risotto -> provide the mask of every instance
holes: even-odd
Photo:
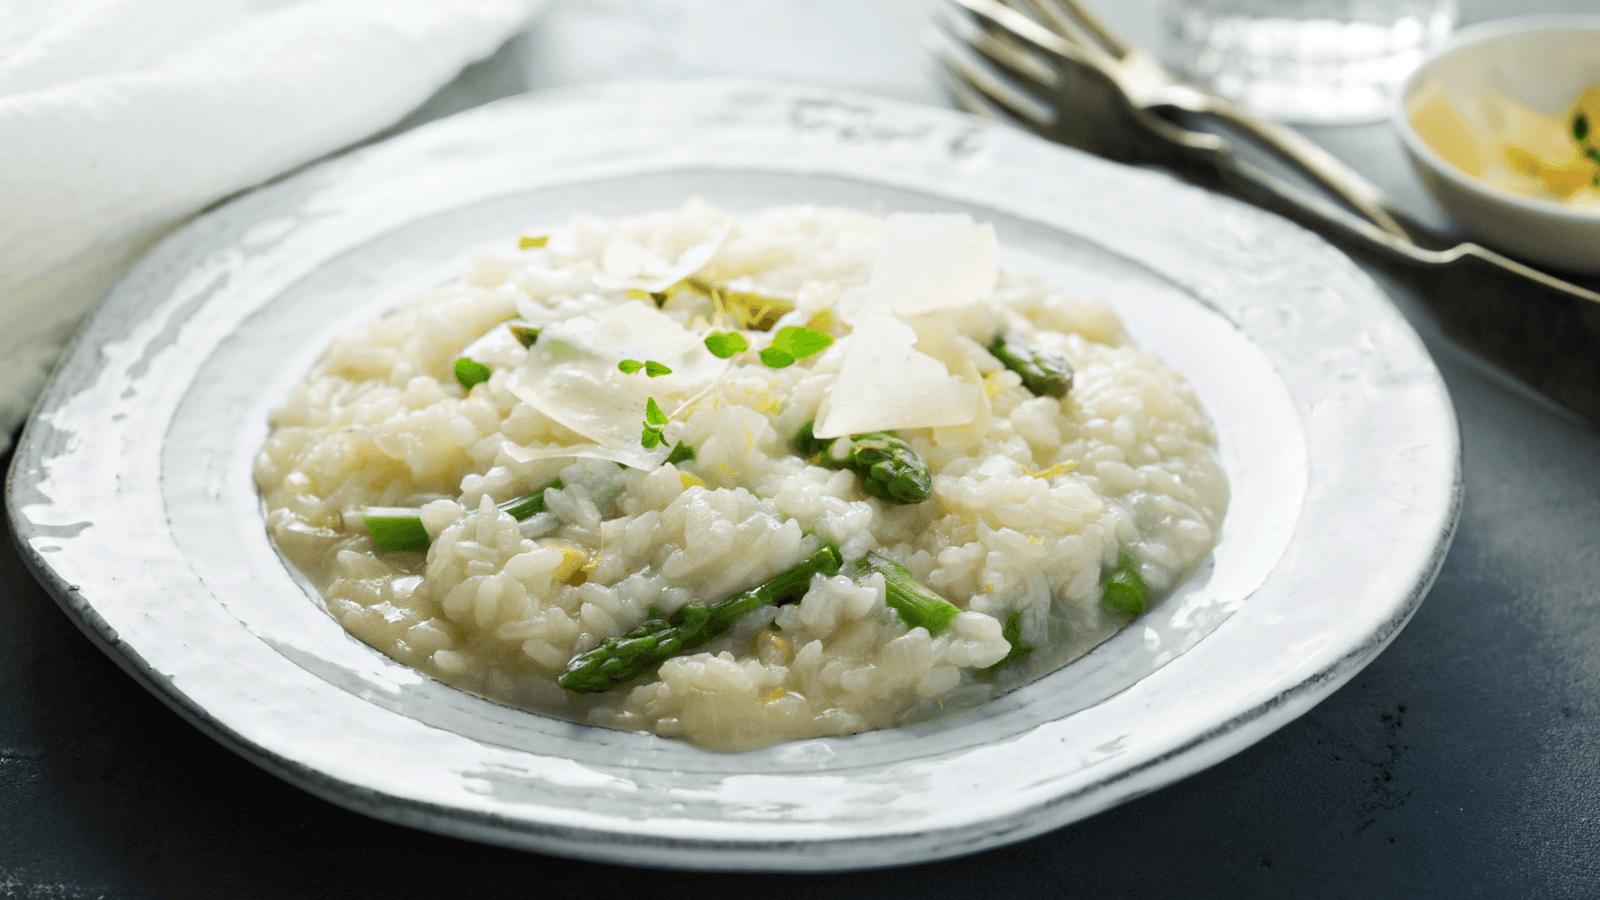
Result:
[[[428,292],[335,341],[278,410],[254,470],[276,546],[321,589],[328,612],[355,638],[444,682],[517,707],[611,728],[649,732],[727,751],[918,722],[972,708],[1089,650],[1181,582],[1214,546],[1228,497],[1208,419],[1183,379],[1129,343],[1108,304],[997,266],[994,229],[958,215],[870,215],[805,206],[737,219],[693,199],[679,210],[616,220],[581,217],[474,259],[458,284]]]

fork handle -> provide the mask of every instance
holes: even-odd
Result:
[[[1233,102],[1217,96],[1197,93],[1192,106],[1186,107],[1195,114],[1216,120],[1328,190],[1381,229],[1408,242],[1414,237],[1394,218],[1386,194],[1330,153],[1292,128],[1264,118]]]
[[[1176,169],[1188,179],[1283,215],[1383,270],[1410,288],[1450,337],[1600,429],[1600,294],[1520,263],[1471,242],[1443,250],[1424,249],[1353,216],[1322,198],[1308,195],[1275,176],[1225,154],[1191,155]]]

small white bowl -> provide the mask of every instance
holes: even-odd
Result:
[[[1586,87],[1600,83],[1600,15],[1530,17],[1495,21],[1462,30],[1447,47],[1414,72],[1403,87],[1394,120],[1415,169],[1439,203],[1483,242],[1534,262],[1581,272],[1600,272],[1600,206],[1574,206],[1555,199],[1524,195],[1469,174],[1451,163],[1418,135],[1412,121],[1417,99],[1435,88],[1463,109],[1490,92],[1501,94],[1547,115],[1560,115]]]

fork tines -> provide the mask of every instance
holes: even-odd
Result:
[[[939,65],[946,88],[959,106],[974,114],[993,119],[1010,120],[1040,134],[1057,119],[1055,95],[1060,83],[1060,71],[1027,47],[1027,42],[995,14],[1017,16],[1022,14],[989,0],[953,0],[925,42]]]

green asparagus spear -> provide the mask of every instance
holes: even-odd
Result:
[[[593,693],[614,690],[675,655],[705,645],[732,627],[739,618],[759,607],[789,602],[803,596],[814,574],[835,575],[843,561],[837,548],[829,543],[806,559],[765,582],[710,605],[696,601],[688,603],[668,617],[654,617],[638,627],[573,658],[557,680],[562,687],[576,693]]]
[[[1062,356],[1052,351],[1034,346],[1015,337],[998,333],[987,351],[1007,367],[1021,376],[1023,386],[1036,396],[1063,397],[1071,387],[1074,373],[1070,363]]]
[[[802,425],[792,440],[792,446],[800,457],[810,460],[820,456],[832,444],[835,439],[820,439],[815,437],[814,433],[815,421],[811,420]]]
[[[426,552],[431,541],[417,514],[401,515],[365,515],[363,520],[380,553],[400,551]],[[546,510],[545,491],[564,488],[562,480],[557,478],[531,492],[499,504],[499,509],[521,522]]]
[[[926,500],[931,491],[931,469],[926,461],[904,441],[887,432],[874,432],[834,439],[819,439],[814,436],[814,421],[802,426],[792,443],[798,453],[818,465],[836,469],[849,469],[856,474],[864,493],[890,503],[909,505]]]
[[[545,491],[564,489],[565,485],[561,478],[556,478],[531,492],[499,504],[499,509],[509,514],[518,521],[523,521],[547,510]]]
[[[983,677],[992,677],[1011,664],[1023,661],[1032,653],[1034,648],[1021,642],[1021,627],[1022,611],[1011,613],[1003,627],[1002,636],[1011,645],[1007,655],[998,662],[979,671]]]
[[[1125,548],[1120,554],[1116,566],[1107,573],[1102,582],[1103,591],[1102,606],[1111,613],[1131,617],[1141,615],[1146,609],[1148,597],[1148,587],[1140,574],[1140,559],[1133,553]]]
[[[363,520],[380,553],[402,551],[425,552],[431,540],[418,515],[373,515],[363,515]]]
[[[875,552],[870,552],[859,561],[858,579],[876,572],[884,576],[887,605],[895,610],[908,627],[925,627],[930,635],[938,633],[950,624],[962,611],[918,581],[906,567]]]

